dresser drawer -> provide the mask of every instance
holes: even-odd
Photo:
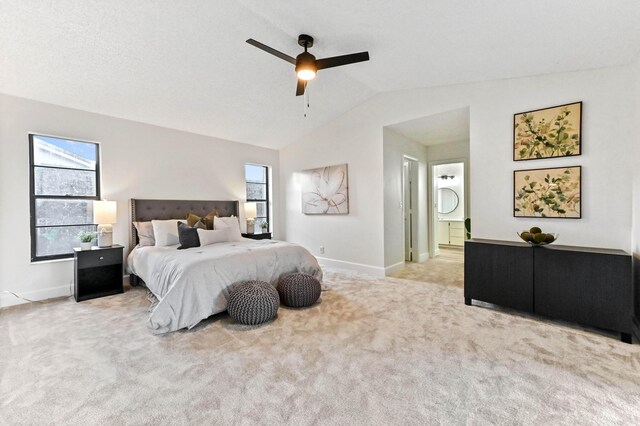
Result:
[[[464,238],[462,237],[457,237],[451,236],[450,239],[450,245],[460,246],[464,246]]]
[[[457,221],[454,221],[450,222],[450,227],[452,230],[455,229],[463,230],[464,228],[464,223],[462,222]]]
[[[106,250],[90,250],[77,252],[77,265],[78,269],[91,268],[95,267],[113,265],[122,263],[122,248],[118,249]]]
[[[451,228],[450,231],[450,239],[453,238],[464,238],[464,230],[462,229],[457,229]]]

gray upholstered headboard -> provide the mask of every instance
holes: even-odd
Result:
[[[133,249],[138,242],[137,233],[132,222],[141,221],[176,219],[186,219],[187,213],[193,213],[203,217],[212,211],[217,210],[220,217],[226,217],[234,215],[239,216],[239,201],[218,201],[184,200],[160,200],[138,199],[130,199],[131,223],[131,229],[130,248]]]

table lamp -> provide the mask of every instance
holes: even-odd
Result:
[[[116,223],[116,217],[117,203],[114,201],[94,201],[93,205],[94,223],[98,224],[97,228],[98,242],[98,247],[109,247],[113,245],[112,232],[112,224]]]
[[[257,203],[253,202],[246,202],[244,205],[245,216],[247,220],[246,229],[247,227],[247,233],[253,234],[255,229],[255,218],[257,214]]]

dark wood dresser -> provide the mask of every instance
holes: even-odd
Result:
[[[632,343],[633,306],[632,256],[621,250],[575,247],[558,245],[534,246],[518,242],[472,239],[465,242],[465,280],[464,295],[466,304],[470,305],[474,299],[555,319],[563,320],[614,331],[619,333],[623,342]]]

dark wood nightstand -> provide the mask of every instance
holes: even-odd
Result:
[[[95,246],[90,250],[82,250],[79,248],[74,248],[75,284],[75,299],[77,302],[119,293],[123,293],[123,246],[119,245],[113,245],[113,246],[100,248]]]
[[[258,234],[252,233],[242,233],[242,237],[247,238],[249,238],[257,240],[267,239],[271,239],[272,235],[270,231],[266,233],[262,233]]]

